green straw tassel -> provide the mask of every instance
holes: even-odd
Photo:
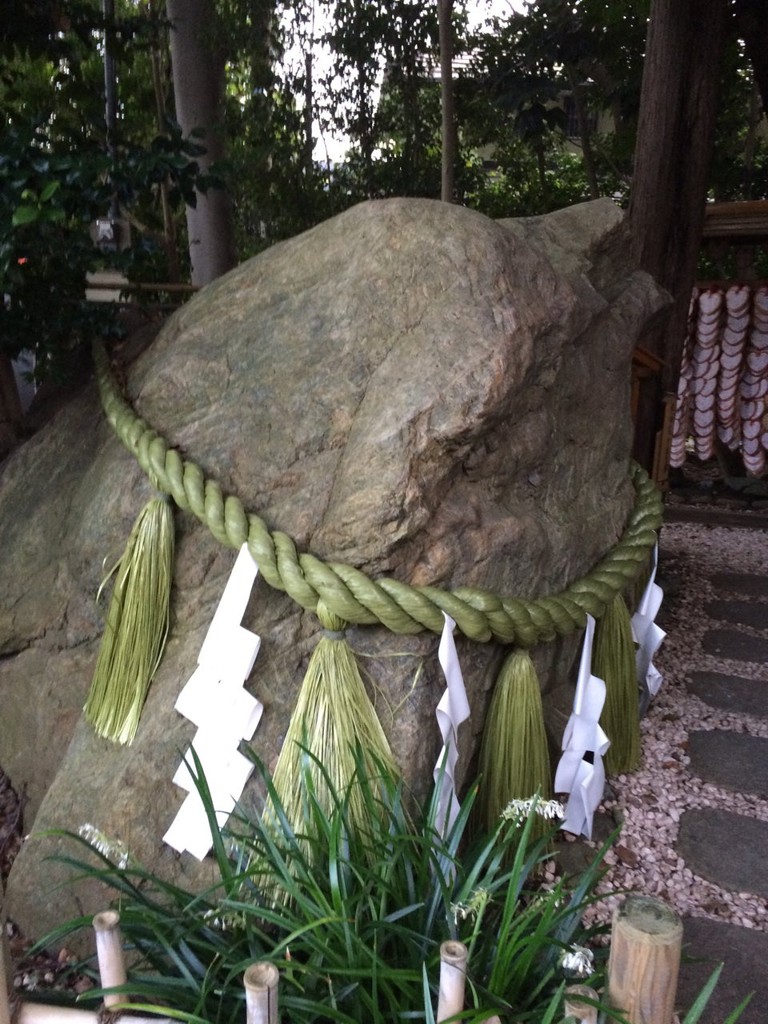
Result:
[[[307,835],[312,826],[312,818],[305,808],[305,787],[302,782],[302,764],[308,772],[314,794],[325,816],[330,819],[337,813],[332,793],[348,800],[348,824],[358,835],[365,835],[370,828],[364,797],[355,780],[358,758],[362,758],[367,778],[374,781],[384,771],[390,779],[399,775],[388,742],[365,688],[353,654],[343,634],[345,622],[327,610],[321,601],[317,613],[326,631],[311,656],[272,779],[275,790],[292,830],[298,835]],[[265,817],[272,819],[275,813],[268,806]],[[306,848],[308,859],[313,856],[310,842]],[[308,760],[306,750],[313,756]]]
[[[641,747],[639,717],[639,700],[635,653],[630,616],[623,597],[620,593],[608,607],[603,618],[596,623],[593,651],[592,673],[606,682],[606,699],[600,723],[612,743],[603,760],[607,774],[619,774],[633,770],[639,764]]]
[[[498,677],[486,720],[480,755],[481,784],[479,809],[484,827],[490,832],[497,826],[503,811],[513,799],[525,800],[537,795],[543,800],[551,797],[551,772],[539,682],[530,654],[525,650],[516,650],[505,661]],[[547,823],[537,817],[534,823],[540,834],[548,829]]]
[[[85,716],[100,736],[122,744],[132,744],[151,680],[160,662],[168,632],[174,546],[173,515],[169,500],[156,496],[149,501],[135,521],[123,555],[107,579],[116,573],[105,629],[89,694],[84,708]]]

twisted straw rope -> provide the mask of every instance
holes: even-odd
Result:
[[[449,592],[432,586],[414,587],[390,578],[373,581],[361,571],[345,564],[323,561],[308,553],[299,553],[290,537],[279,531],[271,532],[260,517],[246,511],[237,496],[224,496],[217,482],[205,478],[197,464],[181,458],[155,430],[137,415],[118,390],[104,347],[94,346],[96,377],[105,414],[118,437],[158,487],[170,494],[181,509],[192,512],[220,542],[237,550],[246,542],[267,583],[288,595],[303,608],[316,613],[323,623],[339,618],[350,624],[382,624],[396,634],[415,634],[426,629],[438,634],[443,630],[443,611],[451,617],[465,636],[480,642],[494,641],[526,648],[585,627],[587,613],[599,619],[618,593],[637,576],[655,542],[662,519],[662,498],[643,468],[632,463],[630,474],[637,498],[622,538],[590,572],[556,595],[531,599],[501,597],[481,589],[463,586]]]

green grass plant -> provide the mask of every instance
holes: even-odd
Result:
[[[468,793],[456,822],[443,839],[435,831],[436,801],[417,811],[408,807],[404,785],[381,765],[373,773],[358,748],[355,752],[357,790],[368,811],[366,827],[350,827],[350,791],[337,792],[328,774],[305,748],[301,760],[303,832],[290,825],[270,779],[260,766],[272,809],[268,822],[260,815],[240,810],[219,830],[199,763],[193,766],[213,831],[217,884],[197,894],[164,881],[130,860],[123,868],[74,834],[85,854],[64,856],[78,877],[99,878],[111,888],[133,964],[127,989],[141,1001],[175,1008],[184,1020],[224,1024],[244,1021],[243,972],[255,959],[274,962],[280,970],[280,1006],[292,1024],[315,1022],[388,1022],[429,1019],[424,993],[425,975],[435,1002],[441,942],[453,937],[469,947],[467,1005],[471,1019],[481,1020],[485,1011],[541,1024],[550,1007],[560,1006],[562,981],[559,960],[572,943],[588,944],[594,933],[582,925],[582,913],[593,896],[600,869],[595,865],[574,888],[559,881],[549,893],[539,885],[541,861],[547,857],[552,835],[533,837],[535,810],[520,824],[501,818],[491,833],[467,842],[467,824],[476,791]],[[90,918],[77,918],[45,937],[45,944],[58,944],[76,928],[90,927]],[[333,800],[330,810],[314,784],[319,771]]]
[[[160,879],[120,852],[120,865],[110,858],[109,847],[66,832],[81,852],[59,857],[73,868],[75,878],[99,879],[111,890],[132,966],[125,991],[135,1012],[157,1012],[191,1024],[242,1024],[246,1017],[242,975],[253,961],[269,961],[279,967],[281,1019],[296,1024],[391,1024],[396,1021],[434,1022],[439,974],[439,946],[446,938],[458,939],[469,947],[465,1011],[456,1019],[479,1022],[494,1014],[518,1024],[561,1024],[565,981],[559,963],[574,944],[590,946],[606,928],[584,926],[583,912],[595,898],[605,846],[576,882],[557,881],[548,889],[541,884],[541,862],[547,858],[553,834],[535,837],[536,800],[526,818],[500,818],[490,833],[469,842],[467,824],[477,790],[468,793],[456,822],[443,839],[435,829],[437,805],[434,799],[419,811],[407,810],[403,783],[382,766],[371,772],[358,747],[354,755],[357,785],[368,813],[366,828],[350,829],[350,793],[335,791],[331,780],[305,748],[300,759],[304,824],[301,834],[291,827],[270,778],[257,760],[274,814],[267,822],[262,815],[239,810],[224,829],[218,828],[205,779],[194,755],[192,767],[210,819],[217,882],[199,894]],[[91,927],[90,916],[71,920],[47,936],[39,945],[58,945],[77,929]],[[713,979],[683,1023],[695,1024],[714,984]],[[315,789],[317,774],[324,775],[333,802],[330,811]],[[597,945],[597,972],[589,983],[601,987],[605,947]],[[600,1021],[626,1023],[621,1014],[600,1005]],[[104,990],[94,989],[85,998],[100,1001]]]

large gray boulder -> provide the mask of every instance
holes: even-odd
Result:
[[[542,218],[498,223],[459,207],[422,200],[388,200],[364,204],[244,264],[207,288],[170,319],[151,348],[127,372],[127,393],[141,415],[175,446],[302,549],[378,576],[449,588],[467,584],[525,597],[555,592],[589,570],[621,534],[634,495],[628,482],[630,361],[633,348],[666,301],[651,280],[631,266],[621,212],[606,199]],[[208,882],[211,866],[176,854],[160,841],[184,795],[170,780],[195,728],[174,710],[175,697],[195,667],[200,645],[234,559],[191,515],[179,513],[172,632],[133,746],[120,748],[96,737],[81,716],[103,623],[94,598],[106,564],[116,557],[151,486],[105,422],[91,385],[6,463],[0,479],[0,764],[26,796],[29,838],[16,861],[8,886],[8,909],[28,933],[39,935],[60,919],[103,906],[105,895],[83,887],[56,890],[63,868],[44,860],[62,844],[41,831],[90,824],[123,841],[147,867],[185,885]],[[440,743],[433,712],[443,688],[433,633],[400,638],[379,627],[360,627],[349,633],[396,756],[417,793],[426,791]],[[309,654],[320,632],[317,619],[259,580],[243,623],[262,636],[262,648],[247,686],[266,706],[252,745],[269,766],[277,757]],[[461,778],[471,775],[494,678],[505,650],[459,638],[458,645],[473,714],[461,734]],[[534,652],[545,695],[570,678],[578,644],[577,636],[543,645]]]

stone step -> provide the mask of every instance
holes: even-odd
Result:
[[[768,845],[768,823],[717,808],[698,808],[685,811],[681,817],[676,850],[692,872],[723,888],[736,892],[746,892],[764,896],[768,895],[768,858],[764,855]]]
[[[709,578],[715,589],[720,593],[727,592],[736,593],[745,597],[768,598],[768,578],[763,575],[727,572],[714,573]]]
[[[702,647],[704,652],[723,659],[748,662],[761,663],[768,661],[768,639],[751,635],[738,630],[728,629],[712,629],[705,634],[702,641]]]
[[[712,707],[755,717],[768,717],[768,680],[756,680],[715,672],[695,671],[691,675],[687,690]]]
[[[682,1011],[687,1011],[719,962],[724,964],[718,984],[698,1024],[723,1024],[730,1013],[750,992],[754,993],[750,1003],[739,1020],[739,1024],[765,1024],[768,1013],[768,934],[728,923],[698,917],[683,919],[683,960],[680,971],[676,1004]]]
[[[714,619],[736,625],[747,626],[757,630],[768,629],[768,604],[747,600],[716,600],[707,604],[704,609],[707,615]]]
[[[768,739],[720,729],[709,731],[692,731],[688,737],[688,750],[691,770],[705,781],[735,792],[751,793],[761,798],[768,798]]]

